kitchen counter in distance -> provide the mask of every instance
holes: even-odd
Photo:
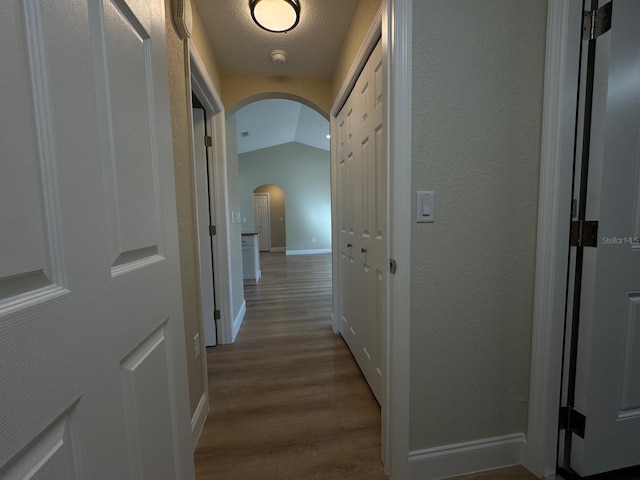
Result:
[[[259,245],[258,232],[241,233],[242,241],[243,278],[244,284],[257,284],[261,276],[259,253]]]

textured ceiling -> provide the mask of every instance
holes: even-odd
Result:
[[[325,137],[329,134],[329,121],[314,110],[297,102],[288,100],[270,99],[250,103],[236,112],[236,123],[238,154],[291,142],[297,142],[329,151],[330,140]],[[247,132],[249,136],[243,136],[242,132]]]
[[[301,19],[297,27],[286,33],[271,33],[261,29],[252,20],[249,9],[249,0],[193,0],[211,40],[220,71],[226,73],[264,74],[268,75],[318,77],[327,78],[332,75],[338,55],[359,0],[300,0],[301,8]],[[271,61],[270,52],[276,49],[285,50],[288,56],[286,64],[275,64]]]

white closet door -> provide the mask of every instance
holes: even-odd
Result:
[[[340,332],[352,351],[357,350],[357,337],[356,326],[351,320],[358,315],[354,315],[353,308],[360,303],[354,300],[355,291],[353,287],[355,282],[354,265],[355,260],[354,253],[353,203],[354,197],[351,187],[353,153],[353,132],[352,128],[353,114],[352,100],[349,99],[338,116],[339,145],[338,150],[338,187],[339,261],[339,284],[341,285],[339,305],[340,311]]]
[[[386,228],[387,195],[386,158],[384,140],[384,88],[382,70],[382,48],[380,42],[372,53],[349,98],[338,117],[339,143],[338,147],[339,209],[340,246],[339,244],[341,291],[341,332],[351,349],[376,397],[381,400],[384,372],[384,343],[386,324],[387,241]]]
[[[584,439],[573,433],[570,467],[583,477],[640,464],[640,148],[640,29],[640,3],[635,0],[614,0],[611,30],[597,38],[595,78],[599,85],[594,94],[594,112],[589,173],[588,220],[599,220],[597,247],[586,247],[582,283],[575,399],[575,408],[586,416]]]
[[[370,209],[370,250],[367,259],[369,267],[364,288],[370,292],[371,320],[368,324],[370,329],[370,343],[372,351],[370,381],[374,392],[380,403],[384,384],[386,356],[385,344],[387,323],[387,285],[389,266],[387,227],[387,163],[384,121],[385,111],[385,87],[383,73],[382,48],[380,43],[370,58],[371,67],[371,115],[369,119],[368,131],[372,160],[368,180],[370,192],[368,202]]]
[[[4,0],[0,17],[0,48],[3,61],[0,89],[3,117],[0,139],[3,151],[0,164],[0,404],[0,479],[187,479],[194,478],[180,290],[163,1],[89,0]]]

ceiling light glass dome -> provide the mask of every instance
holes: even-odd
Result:
[[[300,7],[299,0],[250,0],[250,8],[252,17],[256,24],[265,30],[272,32],[280,33],[289,31],[295,27],[298,23],[300,18]]]

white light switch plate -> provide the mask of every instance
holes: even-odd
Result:
[[[435,221],[435,191],[416,191],[416,210],[417,214],[416,221],[419,223],[430,223]]]

